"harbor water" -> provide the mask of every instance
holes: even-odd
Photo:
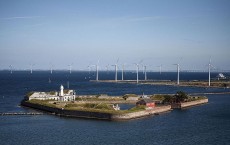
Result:
[[[181,110],[174,110],[170,112],[158,115],[127,121],[107,121],[60,117],[52,115],[20,115],[0,116],[0,145],[11,145],[18,144],[26,145],[28,144],[33,145],[68,144],[91,145],[134,145],[138,144],[153,145],[178,145],[182,144],[193,145],[195,144],[200,145],[226,145],[230,143],[230,94],[215,94],[211,95],[206,95],[210,103]],[[29,91],[47,91],[58,90],[61,84],[72,89],[76,90],[77,94],[85,95],[94,94],[92,95],[103,94],[113,95],[136,94],[168,94],[172,94],[178,91],[184,91],[188,93],[226,92],[230,92],[230,88],[206,88],[194,87],[166,86],[117,83],[110,83],[94,82],[88,81],[95,79],[95,72],[84,72],[74,71],[70,74],[66,71],[54,71],[52,75],[47,71],[34,71],[32,75],[27,71],[16,71],[11,74],[7,71],[0,71],[0,113],[15,112],[36,112],[36,110],[19,106],[20,102]],[[176,80],[177,75],[176,72],[172,73],[163,73],[161,74],[152,72],[148,74],[148,78],[154,80]],[[181,73],[180,79],[185,80],[208,80],[208,73]],[[99,74],[99,79],[114,79],[114,72],[103,72]],[[128,71],[123,78],[130,80],[135,79],[136,74]],[[140,73],[140,79],[144,79],[144,74]],[[219,73],[212,73],[212,79]],[[117,79],[121,79],[121,74],[119,74]],[[230,76],[229,72],[224,75]]]

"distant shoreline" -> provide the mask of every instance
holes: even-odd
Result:
[[[190,87],[194,87],[215,88],[230,88],[230,81],[226,80],[216,81],[211,82],[211,86],[208,86],[208,82],[206,81],[196,81],[198,80],[190,81],[180,81],[180,84],[178,85],[176,83],[176,81],[164,80],[161,81],[157,80],[146,80],[148,81],[143,80],[139,80],[138,84],[142,84],[157,85],[171,86],[181,86]],[[92,82],[96,82],[113,83],[124,83],[137,84],[136,81],[137,80],[116,80],[118,81],[112,80],[101,80],[95,81],[97,80],[91,80]]]

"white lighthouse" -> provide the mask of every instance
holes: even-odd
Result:
[[[62,84],[60,87],[60,96],[64,96],[64,88]]]

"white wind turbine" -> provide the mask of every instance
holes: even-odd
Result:
[[[136,75],[137,73],[136,80],[137,84],[139,81],[139,77],[138,79],[139,75],[138,72],[139,74],[139,64],[136,63],[135,66],[136,64]]]
[[[99,59],[96,65],[96,81],[100,80],[99,79],[98,69]]]
[[[10,70],[11,75],[13,71],[13,66],[11,65],[9,66]]]
[[[87,66],[88,70],[89,75],[91,72],[91,65],[89,65]]]
[[[106,67],[106,71],[108,74],[109,68],[109,64],[107,64]]]
[[[135,63],[136,67],[136,71],[137,77],[136,78],[136,82],[139,83],[139,64],[142,63],[143,60],[142,59],[139,63]]]
[[[144,70],[145,78],[145,82],[147,79],[147,67],[148,66],[144,65]]]
[[[180,83],[180,64],[178,62],[177,64],[173,64],[177,66],[177,85],[181,84]],[[180,62],[182,59],[183,58],[180,58]]]
[[[144,78],[145,82],[147,79],[147,67],[150,67],[152,65],[143,65]]]
[[[211,67],[213,67],[214,68],[212,64],[211,63],[211,58],[210,58],[208,66],[208,69],[209,79],[208,85],[210,88],[211,84]]]
[[[54,65],[50,64],[50,72],[52,75],[53,71],[53,66]]]
[[[74,64],[70,64],[68,65],[69,67],[69,72],[71,75],[72,71],[72,65]]]
[[[30,72],[32,75],[33,71],[33,66],[36,64],[30,64]]]
[[[118,64],[119,59],[118,57],[116,64],[115,64],[111,66],[115,66],[115,80],[117,83],[117,76]]]
[[[98,67],[99,61],[99,59],[96,65],[91,65],[96,68],[96,81],[100,80],[99,79],[99,74],[98,70],[99,66]],[[90,68],[90,66],[87,67]]]
[[[180,79],[179,78],[180,74],[179,76],[180,71],[180,67],[179,63],[177,64],[175,64],[173,65],[177,65],[177,85],[179,85],[180,81],[179,82]]]
[[[160,66],[156,66],[159,67],[159,72],[161,75],[162,71],[162,63]]]

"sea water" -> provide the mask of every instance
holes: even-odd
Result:
[[[99,145],[118,144],[133,145],[138,144],[155,145],[166,145],[185,144],[190,145],[197,144],[222,145],[230,143],[230,94],[220,95],[207,95],[210,103],[181,110],[174,110],[168,113],[127,121],[107,121],[60,117],[51,115],[23,116],[0,116],[0,144],[6,145],[11,144],[60,144]],[[7,71],[0,71],[0,112],[35,112],[35,110],[18,106],[27,92],[34,91],[44,91],[59,90],[61,83],[67,89],[67,81],[70,88],[76,90],[77,94],[96,94],[121,95],[133,93],[134,94],[159,94],[173,94],[180,90],[190,93],[219,92],[230,92],[230,89],[218,88],[181,87],[175,86],[159,86],[151,85],[129,84],[103,83],[88,81],[95,78],[95,72],[73,72],[70,74],[64,71],[57,71],[51,74],[47,71],[36,71],[31,74],[25,71],[18,71],[11,74]],[[164,80],[176,80],[177,73],[148,73],[149,79]],[[207,80],[209,74],[205,73],[182,73],[180,78],[184,80]],[[99,79],[114,79],[114,72],[104,72],[99,74]],[[124,79],[135,79],[135,73],[130,72],[125,74]],[[144,79],[143,74],[140,73],[140,79]],[[218,74],[212,74],[213,78]],[[118,77],[120,80],[120,73]]]

